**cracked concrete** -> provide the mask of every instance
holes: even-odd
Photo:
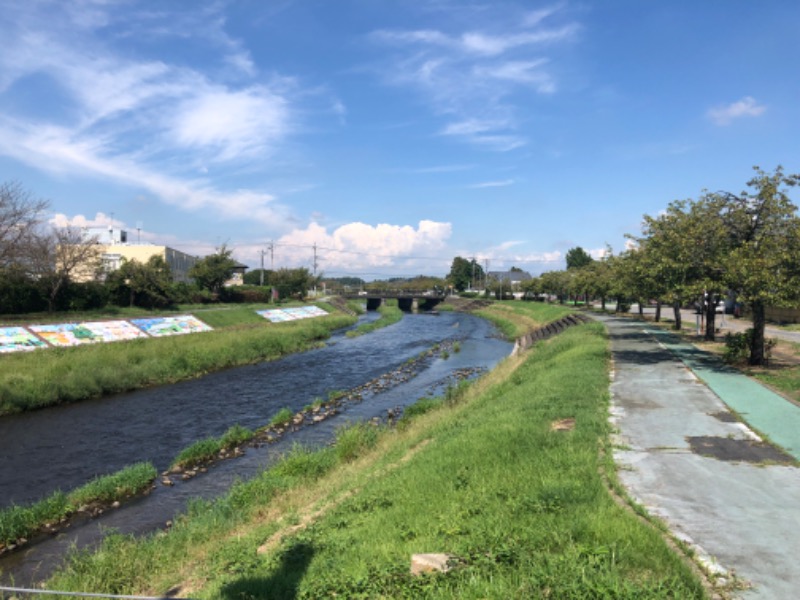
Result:
[[[723,399],[701,382],[675,353],[676,341],[651,331],[647,323],[604,315],[596,317],[608,326],[614,362],[611,420],[616,429],[614,441],[620,480],[634,500],[665,522],[675,536],[690,545],[709,571],[724,578],[734,574],[753,587],[735,592],[741,598],[794,598],[800,588],[800,569],[796,564],[800,549],[800,539],[796,534],[800,521],[800,471],[788,455],[762,443],[760,437],[732,414],[723,400],[738,389],[751,393],[753,382],[744,385],[727,371]],[[757,401],[745,410],[745,418],[758,417],[760,406]],[[796,440],[788,439],[790,449],[800,448],[800,428]],[[772,438],[762,420],[759,429]],[[800,408],[792,406],[786,420],[794,409],[800,419]],[[709,456],[712,450],[722,453],[720,457]],[[767,454],[747,454],[754,449]],[[736,397],[737,407],[744,400]]]

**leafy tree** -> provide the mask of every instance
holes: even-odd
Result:
[[[593,258],[582,248],[579,246],[570,249],[566,255],[566,261],[567,269],[578,269],[586,266],[593,262]]]
[[[145,308],[163,308],[169,306],[173,303],[172,290],[172,278],[169,266],[162,256],[155,255],[150,257],[146,263],[142,263],[133,259],[124,261],[118,269],[107,276],[106,283],[113,301],[118,305],[139,306]]]
[[[800,299],[800,220],[796,214],[797,208],[789,199],[786,188],[800,184],[800,175],[785,175],[779,165],[771,175],[756,167],[756,174],[747,184],[754,192],[744,191],[738,195],[722,194],[725,207],[723,219],[734,246],[726,261],[725,280],[738,296],[750,306],[753,317],[753,334],[750,338],[749,364],[760,365],[765,363],[765,344],[764,335],[766,306],[786,304]]]
[[[455,290],[460,292],[472,286],[476,280],[478,281],[485,277],[483,270],[479,264],[474,260],[468,260],[458,256],[453,259],[450,271],[446,279],[449,284],[453,286]]]
[[[215,253],[207,256],[200,260],[191,267],[188,274],[201,289],[205,289],[212,293],[218,293],[223,286],[232,276],[237,263],[232,257],[232,251],[224,245]]]
[[[270,277],[273,271],[266,269],[261,269],[259,268],[248,271],[244,274],[243,281],[245,285],[262,285],[262,276],[263,278],[263,285],[268,286],[270,281]]]
[[[542,292],[547,294],[556,296],[561,304],[565,303],[567,297],[569,293],[571,278],[571,274],[564,270],[550,271],[544,273],[540,276]]]
[[[320,282],[321,276],[314,277],[307,268],[298,268],[292,269],[282,268],[271,273],[270,281],[270,285],[277,290],[280,299],[294,298],[303,299],[309,290]]]

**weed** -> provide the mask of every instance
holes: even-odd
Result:
[[[292,419],[294,415],[291,409],[284,407],[277,412],[269,421],[269,426],[278,427],[284,426],[289,423]]]

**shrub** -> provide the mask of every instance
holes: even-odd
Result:
[[[749,358],[753,335],[753,329],[750,328],[743,332],[731,333],[730,332],[725,335],[725,349],[723,355],[723,360],[729,364],[733,364],[743,362]],[[775,338],[766,338],[764,341],[764,350],[765,358],[768,362],[771,357],[771,353],[777,342]]]

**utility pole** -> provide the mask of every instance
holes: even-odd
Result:
[[[261,260],[260,281],[260,286],[263,287],[264,283],[264,260],[265,250],[263,249],[262,248],[260,252],[261,256]]]
[[[485,259],[484,262],[485,262],[484,281],[484,293],[486,292],[488,284],[489,263],[489,259]]]
[[[475,272],[475,268],[476,264],[474,255],[473,254],[472,261],[472,272],[470,286],[471,293],[474,289]]]
[[[313,288],[314,294],[315,299],[317,294],[316,281],[316,276],[318,263],[317,262],[317,247],[316,242],[313,245],[314,256],[313,261],[313,266],[314,286]]]

